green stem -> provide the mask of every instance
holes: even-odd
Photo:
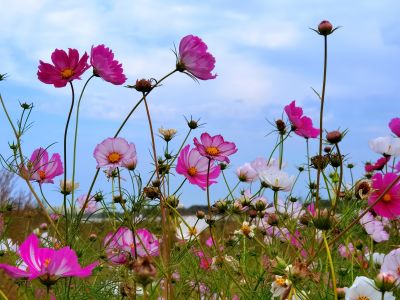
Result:
[[[334,296],[334,299],[337,300],[338,298],[336,286],[336,280],[334,267],[330,251],[328,243],[326,237],[325,231],[323,231],[323,238],[326,249],[328,259],[330,267],[332,279]]]

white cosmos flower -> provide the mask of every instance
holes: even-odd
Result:
[[[236,173],[240,181],[247,182],[249,183],[252,182],[257,179],[258,175],[258,172],[248,163],[246,163],[242,166],[238,167]]]
[[[372,254],[372,260],[374,264],[380,266],[382,265],[384,260],[385,254],[376,252],[375,252],[373,253]],[[367,253],[366,252],[365,256],[368,261],[370,260],[371,256],[371,254]]]
[[[17,244],[13,242],[10,238],[7,238],[7,239],[0,241],[0,251],[7,252],[14,252],[14,253],[18,251],[18,247],[19,248]]]
[[[346,289],[346,293],[345,300],[380,300],[382,296],[382,292],[378,291],[373,280],[363,276],[359,276],[355,278],[352,286],[350,288]],[[385,292],[383,300],[396,300],[392,292]]]
[[[186,216],[188,217],[184,217],[186,224],[183,222],[181,222],[176,230],[176,237],[181,240],[188,240],[193,239],[199,235],[202,231],[208,227],[208,225],[205,221],[204,219],[199,219],[195,216]]]
[[[266,183],[267,184],[274,190],[286,191],[287,192],[291,190],[294,183],[295,178],[294,176],[290,176],[285,172],[277,168],[269,168],[268,170],[262,171],[259,175],[260,180]]]
[[[400,154],[400,138],[393,138],[389,136],[385,137],[380,137],[373,139],[369,141],[369,146],[374,152],[384,155],[382,154],[393,156],[399,156]]]

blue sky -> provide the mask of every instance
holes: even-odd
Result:
[[[387,124],[392,117],[399,117],[398,71],[400,66],[400,33],[398,15],[400,4],[396,1],[180,1],[74,1],[18,0],[11,3],[2,0],[0,35],[0,73],[8,73],[10,78],[0,84],[0,91],[15,120],[19,112],[18,101],[34,102],[35,107],[32,118],[35,123],[24,140],[24,149],[28,157],[35,148],[57,142],[49,152],[61,152],[63,127],[70,101],[70,90],[66,88],[56,89],[37,80],[36,73],[39,59],[49,61],[53,49],[77,48],[80,52],[89,51],[91,46],[103,43],[114,50],[116,58],[122,62],[130,85],[138,78],[159,78],[174,68],[175,58],[170,49],[186,34],[197,34],[208,44],[210,52],[216,57],[217,79],[197,84],[182,74],[176,74],[152,94],[150,101],[155,127],[178,128],[177,144],[184,136],[187,129],[183,116],[193,116],[208,124],[202,128],[213,134],[222,133],[226,139],[236,143],[239,151],[232,159],[232,166],[228,173],[234,182],[233,170],[259,156],[267,156],[276,141],[272,136],[265,137],[271,128],[267,121],[279,118],[282,114],[283,106],[295,99],[317,125],[319,104],[310,87],[319,90],[321,85],[323,40],[309,29],[325,19],[343,27],[329,38],[329,57],[325,128],[329,130],[340,128],[351,130],[341,146],[350,159],[360,170],[364,161],[378,158],[368,147],[368,139],[389,134]],[[90,83],[82,105],[78,153],[78,180],[81,185],[79,193],[85,193],[96,165],[92,155],[95,145],[115,132],[126,113],[138,99],[138,95],[122,87],[117,87],[98,79]],[[139,157],[139,168],[146,177],[150,160],[150,140],[144,111],[141,107],[120,135],[136,145]],[[294,167],[304,161],[305,149],[304,139],[293,137],[286,146],[285,158],[289,172],[294,174]],[[11,131],[1,111],[0,116],[0,153],[8,155],[7,142],[12,139]],[[196,187],[189,186],[183,191],[182,204],[205,203],[205,195]],[[60,198],[54,185],[45,187],[54,203],[59,203]],[[216,199],[225,194],[225,188],[213,186],[213,194]],[[100,180],[97,188],[107,191],[106,181]],[[316,154],[318,143],[312,142],[312,149]],[[82,82],[74,82],[78,91],[82,86]]]

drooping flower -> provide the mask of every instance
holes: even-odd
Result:
[[[115,232],[111,232],[107,234],[105,238],[103,243],[108,259],[112,262],[116,264],[124,264],[128,261],[130,257],[135,257],[135,251],[138,256],[159,256],[159,243],[157,239],[151,232],[146,229],[137,229],[135,233],[135,239],[131,230],[125,227],[121,227]]]
[[[380,137],[373,139],[369,141],[369,146],[371,150],[377,153],[381,154],[385,156],[399,156],[400,154],[400,138],[393,138],[389,136],[385,136],[387,137]]]
[[[291,190],[294,183],[295,178],[294,176],[290,176],[285,172],[277,168],[269,168],[269,169],[260,173],[259,176],[260,180],[264,182],[269,186],[275,191],[285,191],[287,192]]]
[[[373,215],[369,212],[368,212],[360,219],[360,223],[375,242],[380,243],[378,242],[387,241],[389,238],[389,233],[385,231],[383,223],[380,221],[375,219]]]
[[[60,180],[60,192],[63,194],[67,195],[71,194],[73,190],[75,190],[79,188],[79,184],[78,182],[72,183],[72,180],[66,180],[66,182],[63,181],[65,180]]]
[[[236,173],[240,181],[245,182],[252,182],[256,179],[258,178],[258,174],[256,170],[254,170],[252,166],[248,163],[246,163],[242,166],[237,168],[237,169]]]
[[[123,138],[117,137],[115,138],[108,138],[106,139],[96,146],[93,154],[97,162],[97,168],[105,167],[109,167],[113,169],[117,167],[127,167],[137,163],[136,149],[134,143],[129,143]]]
[[[115,85],[122,85],[127,79],[123,72],[122,64],[118,62],[118,61],[114,59],[114,55],[111,49],[102,44],[95,47],[92,45],[91,51],[90,62],[93,67],[93,72],[95,76],[99,76],[106,81],[111,83]]]
[[[29,180],[39,182],[40,184],[45,183],[54,183],[53,179],[57,176],[63,174],[63,168],[60,156],[58,153],[53,154],[49,161],[49,155],[46,149],[42,148],[37,148],[32,154],[30,160],[26,164],[27,169],[21,170],[22,176],[27,176]]]
[[[398,248],[393,250],[386,255],[384,257],[383,262],[381,266],[380,272],[389,273],[396,277],[396,281],[397,279],[399,284],[400,282],[400,248]]]
[[[19,254],[25,267],[16,267],[6,264],[0,264],[0,269],[2,269],[9,275],[14,278],[26,278],[30,280],[40,277],[41,281],[46,283],[48,285],[54,284],[60,277],[70,277],[74,276],[83,278],[91,275],[92,271],[99,263],[95,262],[83,268],[80,265],[76,254],[70,247],[65,247],[58,250],[50,248],[43,248],[39,247],[39,240],[33,233],[20,245]]]
[[[177,162],[176,171],[179,174],[183,175],[188,179],[191,184],[197,185],[204,190],[207,186],[207,176],[209,159],[203,156],[195,149],[190,149],[190,145],[186,145],[181,151],[178,158]],[[210,162],[209,179],[209,185],[217,182],[215,179],[219,177],[220,171],[220,167],[212,161]]]
[[[400,118],[393,118],[389,123],[389,127],[394,134],[398,137],[400,137]]]
[[[216,78],[216,74],[211,74],[215,66],[215,59],[207,50],[207,46],[199,37],[191,35],[187,35],[181,39],[179,47],[179,54],[177,58],[177,62],[176,66],[178,71],[183,72],[187,71],[190,74],[199,79],[203,80],[207,80]]]
[[[355,279],[351,287],[346,289],[346,293],[345,300],[358,300],[363,299],[367,300],[382,299],[382,294],[377,288],[373,280],[363,276],[359,276],[355,278]],[[385,292],[383,300],[396,300],[392,292]]]
[[[373,208],[378,215],[392,219],[400,215],[400,184],[396,183],[382,198]],[[378,198],[385,190],[398,176],[394,173],[387,173],[383,175],[380,173],[376,173],[372,178],[372,185],[373,191],[370,196],[368,202],[369,206],[370,205],[375,202]]]
[[[87,198],[87,194],[83,194],[77,198],[77,202],[79,205],[79,206],[81,210],[84,206],[84,212],[90,214],[96,212],[98,209],[97,205],[97,201],[95,200],[94,196],[89,197],[88,201],[86,201],[88,197]]]
[[[202,133],[200,137],[200,141],[196,138],[194,138],[194,143],[199,153],[203,156],[219,161],[229,163],[230,161],[228,156],[233,154],[237,152],[236,146],[233,142],[229,142],[225,141],[223,137],[220,135],[211,136],[207,133]]]
[[[298,135],[303,137],[307,139],[310,138],[317,138],[320,133],[319,129],[313,127],[312,120],[308,117],[303,115],[303,111],[301,107],[296,107],[295,102],[296,101],[292,101],[289,105],[286,105],[284,109],[287,115],[292,126],[292,130]]]
[[[369,173],[371,173],[375,171],[378,171],[383,170],[383,169],[389,161],[390,160],[390,156],[386,156],[388,157],[383,157],[379,158],[376,162],[372,164],[373,163],[366,163],[365,166],[365,171]]]
[[[44,83],[49,84],[53,84],[55,88],[62,87],[66,86],[68,82],[77,79],[81,79],[80,77],[89,67],[87,61],[89,57],[85,51],[84,55],[79,59],[79,52],[75,49],[69,48],[68,54],[63,50],[56,49],[52,54],[51,58],[53,65],[44,62],[40,60],[37,73],[38,79]]]

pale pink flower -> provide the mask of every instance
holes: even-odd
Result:
[[[381,267],[380,272],[388,273],[392,274],[400,283],[400,248],[398,248],[393,250],[386,255],[385,256]]]
[[[345,300],[358,300],[362,299],[381,300],[379,299],[388,300],[396,300],[392,292],[385,292],[383,299],[382,294],[378,289],[375,284],[373,280],[363,276],[359,276],[355,278],[355,279],[351,287],[347,288],[345,293],[346,295]]]
[[[394,118],[390,121],[389,126],[389,127],[394,134],[398,137],[400,137],[400,118]]]
[[[207,50],[207,46],[199,37],[191,35],[187,35],[180,41],[179,50],[179,54],[177,58],[177,70],[181,72],[185,72],[186,71],[193,76],[199,79],[204,80],[214,79],[217,75],[210,74],[215,66],[215,59]]]
[[[356,250],[352,243],[350,243],[346,245],[342,244],[340,244],[338,248],[338,251],[341,256],[345,258],[351,258],[352,256],[356,251]]]
[[[95,212],[98,210],[97,203],[94,197],[92,196],[89,197],[88,201],[86,201],[88,197],[87,198],[87,194],[84,194],[77,198],[77,201],[81,209],[84,207],[84,212],[90,214]]]
[[[389,239],[389,233],[384,230],[384,226],[382,222],[378,220],[375,219],[373,215],[369,212],[368,212],[360,219],[360,223],[375,242],[379,242],[386,241]]]
[[[229,163],[230,161],[228,157],[229,156],[237,152],[237,149],[235,143],[225,141],[223,137],[220,135],[211,136],[207,133],[202,133],[200,137],[200,141],[196,138],[194,138],[194,143],[197,149],[201,155],[218,161]]]
[[[320,133],[319,129],[313,127],[312,120],[308,117],[303,115],[303,111],[301,107],[296,107],[295,102],[296,101],[292,101],[289,105],[286,105],[284,109],[287,115],[292,126],[292,130],[298,135],[303,137],[307,139],[310,138],[314,138],[318,137]]]
[[[77,79],[81,79],[80,77],[89,67],[87,61],[89,57],[85,51],[84,55],[80,59],[78,50],[69,48],[68,54],[63,50],[55,49],[51,56],[51,59],[54,65],[40,61],[37,74],[39,80],[47,84],[53,84],[55,88],[62,87],[66,86],[68,82]]]
[[[115,85],[122,85],[127,79],[123,73],[122,65],[118,61],[114,59],[114,55],[111,49],[102,44],[95,47],[92,45],[91,52],[90,62],[93,67],[93,71],[94,75],[102,78],[106,81],[111,83]]]
[[[400,183],[396,183],[382,198],[372,209],[379,215],[390,219],[393,219],[400,215]],[[370,196],[368,200],[368,204],[370,205],[376,201],[377,199],[393,181],[397,178],[397,174],[393,173],[387,173],[383,175],[380,173],[376,173],[372,178],[372,187],[373,191]]]
[[[54,183],[53,179],[57,176],[63,174],[63,168],[60,156],[58,153],[53,154],[49,160],[49,156],[47,150],[43,148],[37,148],[32,154],[30,160],[26,164],[27,169],[21,171],[23,176],[27,176],[29,180],[36,181],[41,184],[44,183]]]
[[[79,277],[87,277],[91,275],[92,271],[99,263],[95,262],[83,268],[79,264],[76,253],[70,248],[66,247],[56,250],[49,248],[43,248],[39,247],[39,239],[32,233],[21,245],[19,249],[20,256],[26,268],[16,267],[5,264],[0,264],[0,269],[2,269],[9,275],[14,278],[26,278],[30,280],[40,277],[41,281],[51,285],[61,277],[70,277],[74,276]]]
[[[277,191],[283,191],[288,192],[291,190],[295,180],[295,176],[289,176],[289,174],[277,168],[269,168],[269,169],[260,173],[259,176],[260,180],[266,183],[272,190]]]
[[[137,255],[142,257],[147,256],[159,256],[159,243],[157,239],[151,232],[146,229],[137,229],[135,233],[135,240],[131,230],[125,227],[121,227],[115,232],[111,232],[107,234],[103,242],[108,259],[112,262],[116,264],[124,264],[128,261],[130,257],[135,257],[135,248]]]
[[[108,138],[106,139],[96,146],[93,154],[97,162],[97,168],[105,167],[109,167],[113,169],[117,167],[125,167],[132,164],[133,161],[137,162],[136,149],[134,143],[129,143],[123,138],[118,137],[116,138]]]
[[[236,173],[240,181],[247,182],[249,183],[252,182],[258,178],[258,174],[256,170],[254,170],[252,166],[248,163],[245,163],[244,165],[238,168],[237,169]]]
[[[207,186],[207,176],[209,160],[198,152],[197,149],[190,149],[190,145],[186,145],[181,151],[178,158],[176,168],[176,173],[183,175],[188,179],[190,183],[198,186],[204,190]],[[210,160],[209,179],[209,185],[218,182],[215,180],[220,174],[220,167]]]

